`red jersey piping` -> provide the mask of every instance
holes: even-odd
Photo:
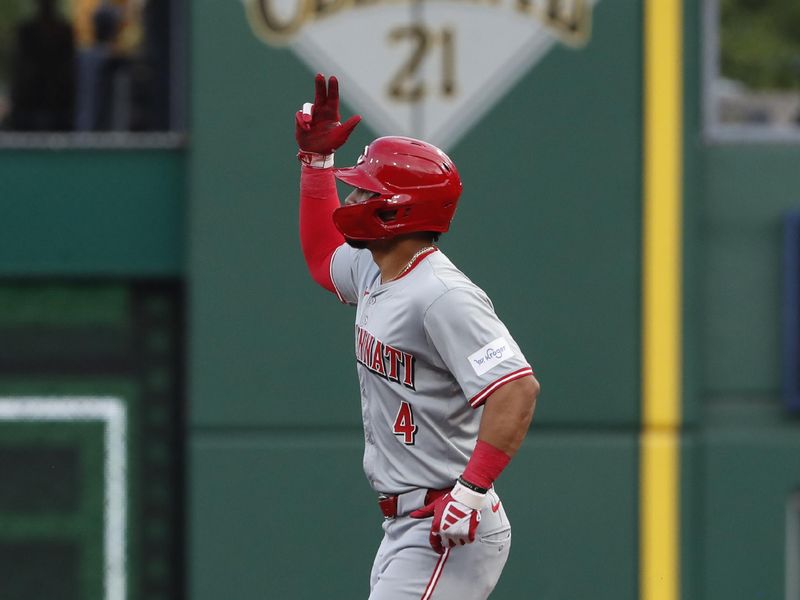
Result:
[[[494,392],[505,384],[529,375],[533,375],[532,369],[529,365],[518,370],[500,377],[492,383],[487,386],[472,398],[468,401],[472,408],[477,408]]]

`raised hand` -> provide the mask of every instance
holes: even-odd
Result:
[[[356,114],[344,123],[340,122],[338,81],[335,76],[331,76],[326,84],[324,75],[318,73],[315,78],[315,99],[310,108],[310,114],[299,109],[295,116],[295,136],[299,147],[301,151],[324,155],[329,155],[344,144],[351,133],[362,118]]]

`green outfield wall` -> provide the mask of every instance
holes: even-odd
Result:
[[[189,159],[190,213],[188,274],[191,292],[191,435],[190,592],[192,597],[366,598],[369,571],[381,534],[381,517],[361,471],[362,433],[351,337],[352,312],[314,284],[307,275],[297,241],[298,166],[292,129],[294,111],[313,96],[313,70],[288,48],[272,47],[255,38],[240,6],[198,1],[193,12],[193,148]],[[495,597],[634,598],[638,592],[636,559],[640,202],[640,8],[636,2],[602,3],[593,12],[591,39],[580,49],[557,44],[473,127],[450,150],[466,186],[452,230],[442,238],[442,249],[486,290],[533,365],[543,387],[533,431],[500,485],[515,529],[513,553]],[[352,162],[377,132],[367,118],[336,157],[340,165]],[[339,72],[346,115],[354,112],[347,72]],[[209,43],[224,31],[225,44]],[[329,517],[312,519],[322,506]]]
[[[790,525],[794,497],[800,489],[800,421],[784,410],[781,386],[782,370],[783,214],[800,206],[800,147],[796,143],[712,141],[703,118],[703,52],[702,5],[685,2],[685,53],[688,67],[685,71],[685,221],[687,264],[684,299],[687,371],[684,400],[686,416],[682,485],[684,577],[683,597],[715,600],[729,598],[791,598],[792,584],[787,583],[800,572],[797,556],[789,549],[798,546]]]
[[[78,149],[56,152],[45,149],[13,150],[0,150],[0,196],[5,214],[0,224],[0,272],[3,276],[138,277],[168,277],[183,274],[185,259],[185,168],[182,150],[122,150],[118,151]]]
[[[359,111],[365,118],[336,159],[339,166],[353,163],[365,144],[394,127],[439,136],[460,169],[465,190],[451,231],[440,240],[443,251],[488,293],[543,383],[534,424],[517,457],[497,484],[515,529],[512,553],[493,599],[678,600],[640,593],[643,281],[643,235],[644,96],[648,78],[643,58],[645,3],[637,0],[585,1],[583,13],[558,13],[559,2],[446,4],[450,13],[398,3],[334,7],[282,32],[270,30],[258,3],[195,0],[186,6],[190,122],[180,145],[157,149],[1,149],[0,165],[0,410],[3,398],[114,397],[129,416],[125,581],[128,599],[367,598],[370,565],[380,540],[382,517],[361,470],[363,436],[352,346],[352,312],[308,277],[297,238],[299,173],[293,130],[294,111],[312,98],[315,71],[340,75],[345,117]],[[796,144],[712,142],[703,133],[701,3],[683,1],[682,246],[683,253],[681,418],[676,427],[681,477],[667,499],[679,510],[679,566],[670,573],[684,600],[785,600],[792,568],[791,507],[800,485],[800,423],[781,406],[781,216],[800,204],[800,147]],[[0,421],[0,473],[23,492],[12,494],[0,486],[0,598],[103,598],[103,424],[44,425]],[[370,54],[385,58],[391,86],[371,89],[368,77],[381,74]],[[61,586],[37,576],[32,563],[62,568]],[[415,39],[430,41],[418,69],[406,62]],[[542,34],[513,46],[523,21]],[[497,36],[498,13],[513,8],[506,36]]]

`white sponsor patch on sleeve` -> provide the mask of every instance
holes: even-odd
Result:
[[[467,357],[467,359],[477,375],[481,376],[496,366],[513,357],[515,353],[504,337],[500,337],[486,345]]]

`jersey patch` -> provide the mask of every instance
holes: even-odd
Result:
[[[466,358],[477,375],[481,376],[496,366],[515,356],[515,352],[504,337],[499,337],[481,348]]]

